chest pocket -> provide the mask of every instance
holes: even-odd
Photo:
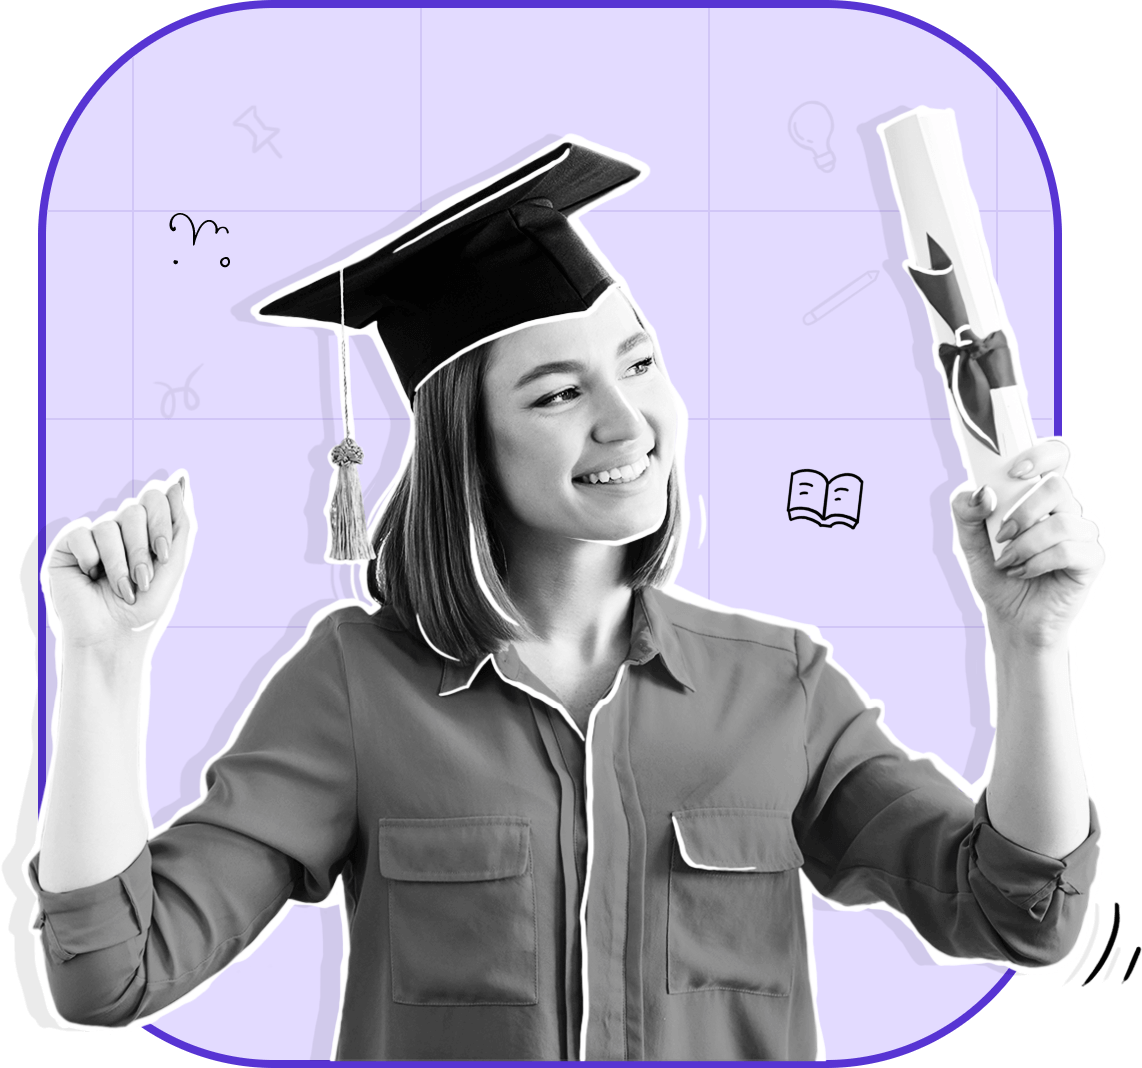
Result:
[[[795,961],[804,937],[798,869],[803,862],[788,812],[738,808],[706,808],[674,812],[672,819],[674,835],[669,886],[667,987],[670,994],[719,989],[776,997],[788,997]]]
[[[476,816],[438,819],[380,819],[378,846],[379,865],[388,885],[390,952],[393,1002],[416,1005],[536,1005],[538,972],[535,894],[528,819],[509,816]]]

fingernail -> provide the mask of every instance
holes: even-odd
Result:
[[[981,485],[970,498],[970,504],[974,507],[982,503],[987,485]]]
[[[1007,575],[1013,578],[1019,578],[1024,576],[1026,572],[1026,566],[1020,566],[1020,567],[1011,569],[1006,572]]]
[[[181,489],[185,494],[186,484],[186,480],[185,476],[180,476],[179,483]]]
[[[1011,469],[1009,473],[1011,477],[1020,478],[1025,477],[1032,472],[1034,465],[1030,459],[1025,459]]]
[[[100,572],[100,567],[97,562],[87,573],[88,577],[93,581],[95,581],[99,578]]]
[[[166,564],[169,560],[169,545],[168,540],[163,536],[156,538],[155,546],[156,554],[160,562]]]
[[[1009,520],[1001,526],[996,535],[996,541],[1001,542],[1012,538],[1017,531],[1018,527],[1014,520]]]
[[[135,604],[135,595],[129,578],[125,577],[121,579],[118,587],[121,598],[129,604]]]
[[[150,579],[149,570],[145,564],[139,564],[135,569],[134,576],[136,585],[145,593],[149,588]]]

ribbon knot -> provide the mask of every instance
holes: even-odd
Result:
[[[909,273],[927,301],[954,333],[957,340],[955,344],[941,343],[937,352],[956,406],[969,433],[994,453],[1000,454],[991,393],[993,389],[1017,385],[1012,358],[1003,330],[996,330],[981,339],[970,329],[965,305],[951,260],[938,243],[928,234],[929,255],[932,267],[929,271],[908,265]]]

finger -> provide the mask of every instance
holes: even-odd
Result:
[[[975,491],[958,494],[952,501],[952,511],[960,543],[965,553],[970,557],[974,554],[990,553],[990,544],[984,521],[994,512],[998,500],[993,489],[985,485]]]
[[[1046,517],[1009,543],[995,563],[996,568],[1003,570],[1015,567],[1030,559],[1054,545],[1066,541],[1096,541],[1098,531],[1094,524],[1075,515],[1065,513]]]
[[[173,538],[181,540],[189,530],[190,515],[188,499],[188,493],[186,476],[182,475],[168,490],[166,495],[172,522]]]
[[[996,536],[998,542],[1009,540],[1049,515],[1058,513],[1081,514],[1081,508],[1075,499],[1069,483],[1060,475],[1054,472],[1048,472],[1037,482],[1031,485],[1007,510]]]
[[[170,558],[170,548],[173,531],[171,512],[167,496],[159,490],[151,489],[145,492],[139,500],[145,512],[148,541],[154,556],[161,563],[167,563]]]
[[[148,535],[147,513],[141,504],[133,503],[124,506],[119,512],[116,517],[122,533],[122,540],[126,556],[128,571],[136,586],[144,592],[148,591],[153,574]]]
[[[128,570],[127,554],[124,548],[122,534],[119,523],[114,520],[107,520],[96,524],[92,529],[93,538],[99,553],[100,563],[114,592],[130,605],[135,603],[135,594]]]
[[[1070,450],[1061,439],[1047,439],[1039,442],[1031,448],[1020,453],[1012,459],[1008,472],[1009,477],[1020,479],[1029,479],[1049,471],[1064,472],[1069,461]]]
[[[80,570],[91,579],[98,578],[100,558],[90,527],[86,526],[78,526],[69,532],[63,542],[57,549],[72,556]]]
[[[1028,559],[1024,564],[1007,572],[1011,577],[1031,579],[1052,572],[1065,570],[1073,575],[1088,575],[1097,572],[1104,562],[1105,554],[1100,544],[1096,541],[1085,540],[1060,542]]]

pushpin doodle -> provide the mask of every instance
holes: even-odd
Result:
[[[274,137],[280,132],[280,128],[268,127],[259,116],[255,106],[251,106],[236,119],[233,124],[250,132],[253,139],[252,153],[256,153],[263,147],[269,146],[276,156],[280,159],[282,155],[272,142]],[[243,121],[250,117],[251,121]],[[255,122],[258,128],[255,130]]]
[[[190,385],[191,380],[203,364],[201,364],[190,373],[182,386],[174,387],[165,382],[158,381],[154,383],[163,386],[166,390],[160,402],[160,411],[162,418],[169,419],[174,416],[177,405],[177,395],[181,393],[184,397],[184,405],[187,411],[196,410],[200,403],[200,399],[196,391]]]
[[[835,155],[830,149],[829,140],[834,130],[834,121],[829,109],[822,103],[815,101],[808,101],[798,106],[789,117],[788,131],[793,141],[799,146],[812,152],[816,166],[825,173],[831,172],[835,165]]]
[[[863,480],[853,473],[843,473],[828,479],[821,472],[811,469],[803,469],[791,473],[787,509],[790,521],[801,518],[807,519],[821,526],[834,526],[840,524],[853,528],[859,524]]]
[[[196,245],[197,237],[207,222],[213,226],[215,234],[224,231],[229,234],[228,226],[219,226],[213,219],[206,219],[196,227],[190,216],[182,212],[173,214],[169,221],[169,228],[173,233],[178,231],[174,220],[180,216],[185,217],[192,227],[192,246]],[[220,259],[220,265],[225,268],[230,265],[230,258],[225,256]],[[175,259],[173,263],[177,265],[179,261]]]

